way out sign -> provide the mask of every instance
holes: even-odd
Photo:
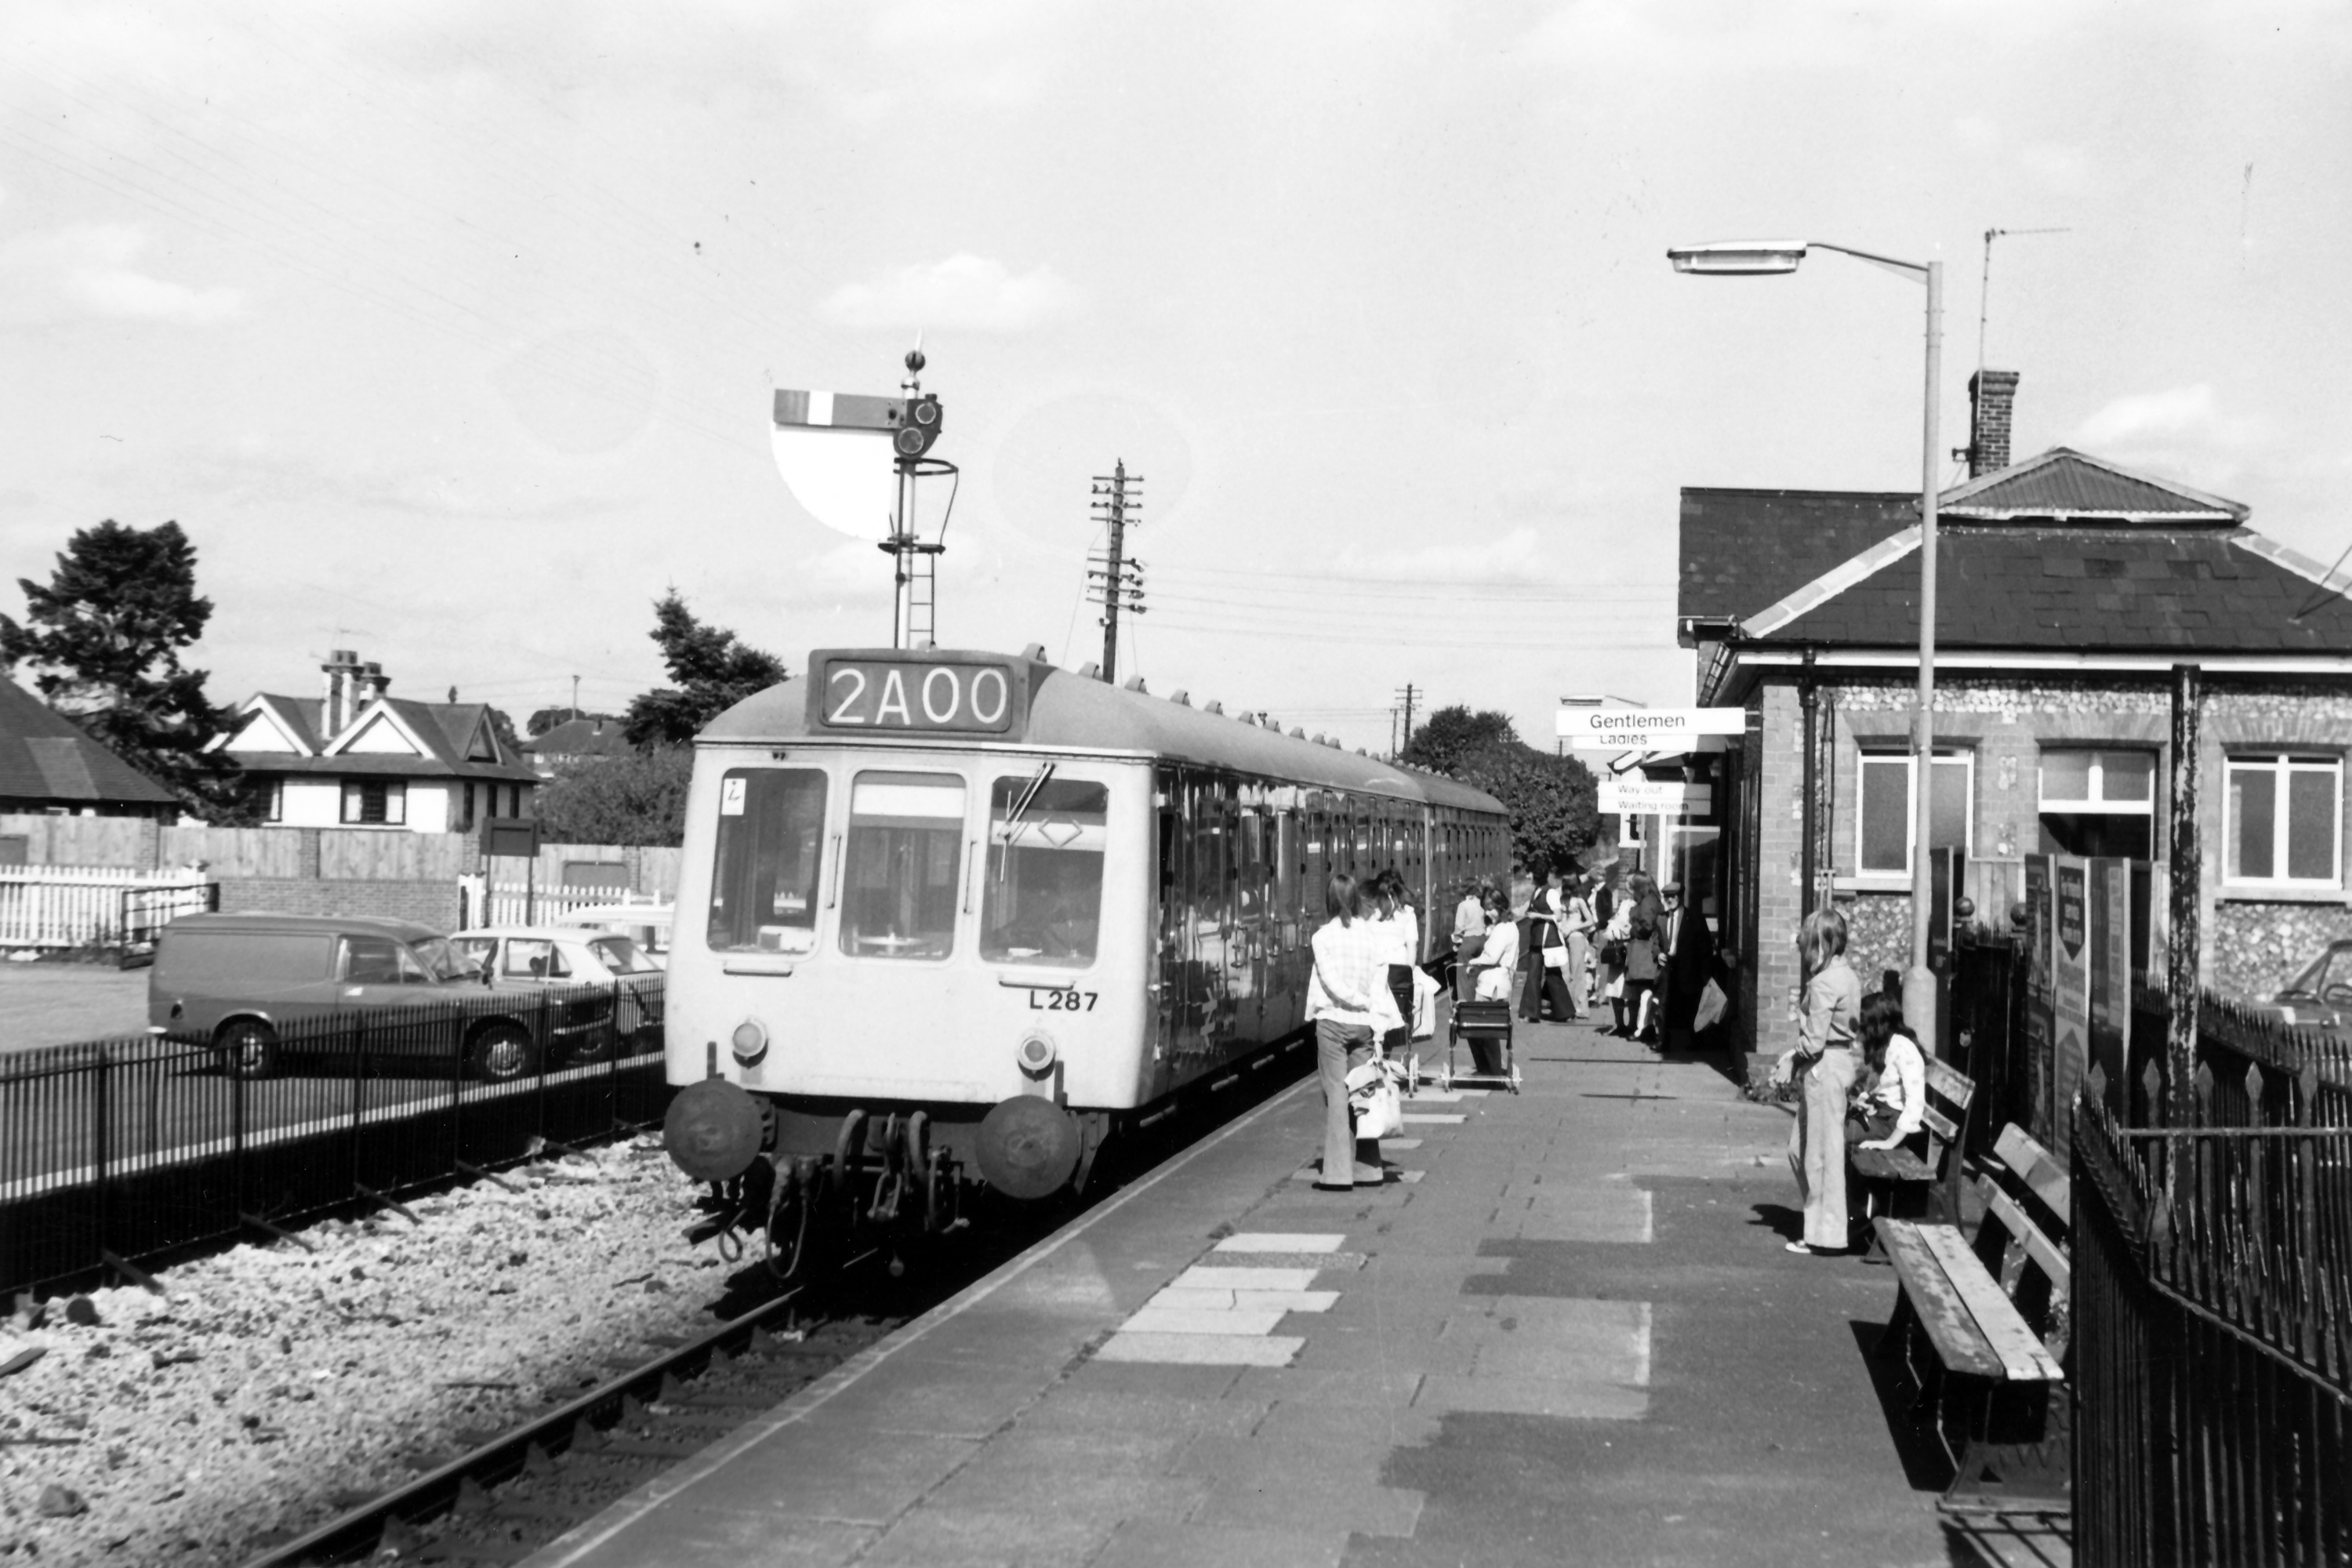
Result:
[[[1574,750],[1673,752],[1692,750],[1702,736],[1736,736],[1745,733],[1746,710],[1735,708],[1678,709],[1623,709],[1588,707],[1562,707],[1557,713],[1557,733]]]

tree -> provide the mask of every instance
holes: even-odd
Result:
[[[1401,758],[1406,764],[1429,768],[1492,795],[1507,807],[1515,854],[1521,864],[1535,872],[1565,868],[1593,843],[1598,833],[1597,780],[1579,759],[1549,755],[1520,741],[1508,716],[1496,710],[1474,711],[1461,705],[1438,710],[1412,735]]]
[[[690,747],[656,746],[625,755],[582,759],[557,764],[554,773],[537,791],[537,810],[548,840],[562,843],[677,846],[682,843],[685,809],[692,763]]]
[[[0,616],[0,660],[11,672],[21,663],[36,669],[35,687],[50,706],[134,767],[171,790],[186,808],[215,821],[239,819],[250,814],[233,760],[204,750],[231,717],[204,695],[207,671],[184,668],[179,655],[200,637],[214,609],[195,591],[196,550],[175,521],[145,531],[109,520],[73,534],[47,586],[19,579],[28,606],[25,623]]]
[[[617,716],[583,710],[568,707],[547,707],[534,710],[529,717],[526,727],[528,735],[534,739],[548,732],[562,724],[575,719],[619,722]]]
[[[788,678],[789,672],[780,658],[743,644],[731,631],[698,622],[674,587],[656,604],[656,624],[650,636],[661,649],[667,668],[679,689],[660,689],[634,699],[625,716],[625,736],[635,745],[688,745],[709,720],[735,703]]]

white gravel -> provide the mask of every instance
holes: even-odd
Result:
[[[462,1451],[464,1434],[483,1436],[611,1376],[604,1357],[650,1354],[646,1334],[688,1334],[708,1326],[727,1274],[710,1247],[690,1248],[684,1237],[696,1190],[661,1153],[653,1138],[505,1173],[516,1194],[485,1182],[412,1205],[422,1227],[389,1214],[354,1225],[331,1221],[303,1232],[316,1254],[287,1243],[243,1247],[170,1271],[167,1300],[131,1287],[94,1292],[97,1326],[72,1325],[56,1300],[40,1327],[0,1322],[0,1365],[28,1346],[47,1352],[36,1364],[0,1380],[0,1560],[235,1564],[337,1512]]]

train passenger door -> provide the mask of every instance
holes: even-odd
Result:
[[[1155,981],[1151,988],[1157,999],[1154,1057],[1161,1063],[1174,1063],[1183,1045],[1187,1013],[1186,974],[1191,945],[1191,918],[1185,893],[1189,844],[1184,814],[1186,781],[1179,770],[1156,769],[1154,795],[1157,818],[1156,884],[1158,901],[1157,933],[1152,961]]]

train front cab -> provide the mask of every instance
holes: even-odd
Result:
[[[919,1163],[927,1182],[934,1158],[1020,1189],[1065,1184],[1101,1135],[1100,1116],[1040,1116],[1046,1108],[1105,1111],[1135,1105],[1144,1086],[1133,1043],[1146,1036],[1148,934],[1131,916],[1150,901],[1150,769],[1106,758],[1011,752],[803,743],[782,747],[705,746],[697,756],[670,970],[667,1069],[673,1084],[732,1083],[756,1096],[756,1138],[747,1131],[740,1098],[699,1090],[710,1126],[673,1111],[671,1152],[691,1175],[725,1182],[759,1155],[847,1162],[862,1152]],[[981,1126],[994,1109],[1024,1100],[999,1117],[1015,1148],[997,1152],[1037,1168],[993,1170]],[[904,1146],[919,1125],[927,1147]]]

